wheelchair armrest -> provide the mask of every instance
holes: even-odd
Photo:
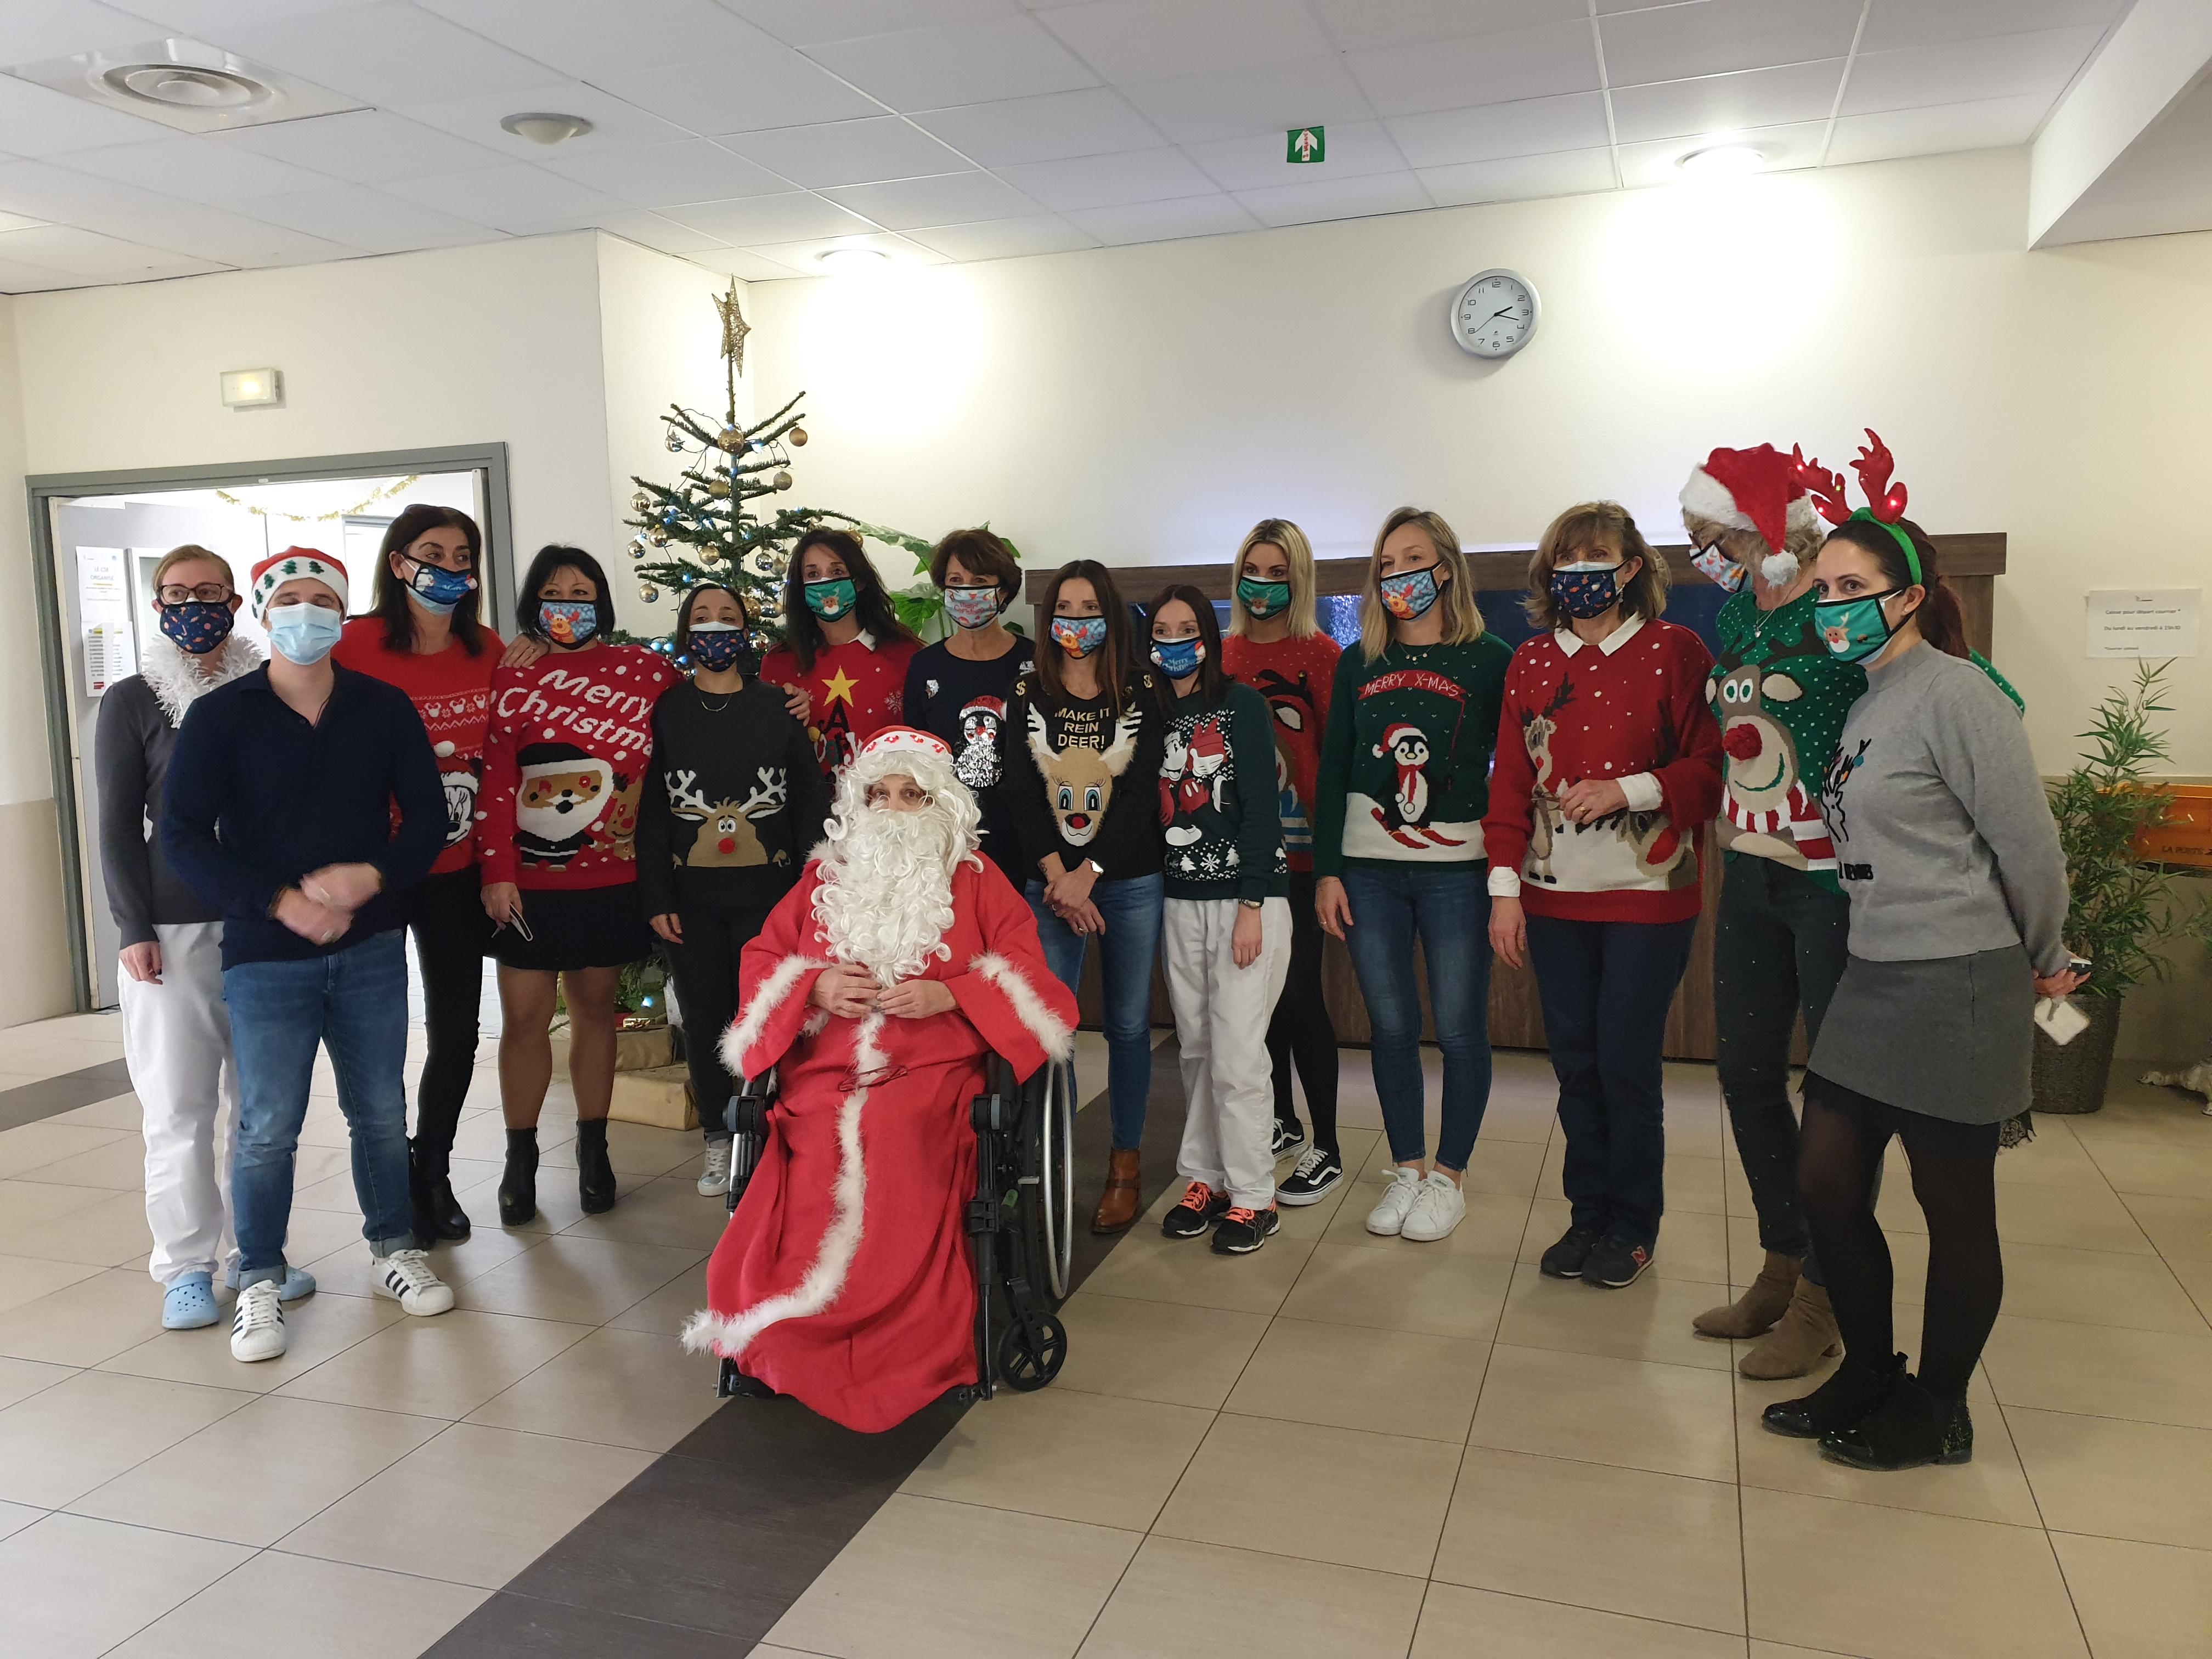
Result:
[[[726,1109],[726,1121],[733,1135],[765,1136],[768,1111],[777,1094],[777,1077],[774,1067],[756,1078],[739,1079],[738,1089]]]

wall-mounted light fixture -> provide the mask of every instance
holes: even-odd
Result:
[[[225,407],[234,410],[282,405],[283,400],[282,372],[272,368],[223,372],[220,376],[221,400]]]

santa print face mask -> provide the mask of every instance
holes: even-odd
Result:
[[[1745,570],[1716,543],[1693,550],[1691,559],[1692,566],[1725,592],[1733,593],[1742,586],[1747,578]]]
[[[556,646],[571,647],[580,645],[593,636],[598,629],[598,607],[593,602],[542,600],[538,606],[540,626],[547,639]]]
[[[1000,590],[994,586],[980,587],[947,587],[942,592],[945,611],[957,626],[964,629],[978,629],[989,626],[998,619],[1001,608]]]
[[[856,605],[857,586],[851,578],[842,578],[830,580],[803,583],[804,599],[807,607],[817,617],[825,621],[839,620],[849,614]]]
[[[750,673],[752,656],[747,635],[735,624],[726,622],[713,621],[693,623],[689,633],[686,654],[698,668],[719,673],[736,666]]]
[[[1289,581],[1267,581],[1247,577],[1239,579],[1237,593],[1248,613],[1255,619],[1266,619],[1285,609],[1290,604],[1291,592]]]
[[[1815,621],[1827,649],[1833,656],[1846,663],[1859,664],[1879,653],[1887,646],[1895,631],[1884,610],[1884,601],[1905,590],[1895,587],[1880,594],[1814,604]]]
[[[1592,561],[1580,561],[1556,567],[1549,576],[1548,589],[1553,602],[1571,617],[1586,621],[1602,615],[1619,602],[1620,567]]]
[[[1151,651],[1152,659],[1170,680],[1181,680],[1196,673],[1206,655],[1203,641],[1195,636],[1175,641],[1154,640]]]
[[[338,612],[316,605],[301,602],[270,607],[264,622],[271,647],[287,660],[302,668],[320,662],[337,643],[344,624]]]
[[[195,600],[161,607],[159,623],[161,632],[183,652],[200,656],[218,648],[232,632],[235,617],[228,601],[210,602]]]
[[[1395,620],[1403,621],[1417,620],[1435,605],[1440,591],[1434,566],[1380,578],[1377,585],[1383,605]]]
[[[1055,617],[1049,623],[1051,636],[1068,655],[1075,657],[1087,656],[1096,652],[1105,641],[1108,631],[1107,619],[1103,617]]]
[[[477,586],[476,578],[469,573],[452,571],[429,564],[410,560],[413,568],[405,583],[413,601],[432,614],[448,615]]]

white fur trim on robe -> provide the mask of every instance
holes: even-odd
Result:
[[[831,1306],[843,1288],[863,1233],[866,1181],[860,1123],[870,1090],[865,1080],[844,1097],[838,1116],[839,1165],[835,1186],[832,1216],[817,1256],[799,1285],[791,1291],[769,1297],[740,1313],[725,1317],[703,1310],[687,1323],[681,1339],[687,1351],[709,1350],[735,1360],[763,1330],[782,1321],[817,1316]],[[886,1016],[872,1012],[860,1023],[855,1034],[854,1066],[859,1078],[865,1079],[886,1067],[886,1058],[875,1043]]]
[[[1073,1027],[1049,1007],[1019,966],[998,952],[985,952],[970,960],[969,970],[985,980],[1007,1001],[1018,1022],[1041,1051],[1041,1060],[1065,1061],[1073,1055]],[[1035,1070],[1035,1064],[1021,1065],[1021,1057],[1009,1053],[1006,1056],[1024,1077]]]
[[[795,993],[801,979],[830,965],[823,961],[794,954],[781,959],[740,1012],[739,1018],[723,1036],[718,1050],[725,1069],[735,1079],[762,1075],[781,1057],[789,1038],[751,1065],[746,1064],[749,1056],[768,1035],[769,1028]]]

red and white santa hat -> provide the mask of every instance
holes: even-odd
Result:
[[[1814,527],[1819,521],[1814,505],[1795,472],[1792,458],[1765,443],[1751,449],[1715,448],[1703,465],[1693,469],[1679,497],[1684,511],[1733,529],[1755,531],[1773,553],[1781,550],[1790,531]]]
[[[910,726],[895,726],[884,728],[869,738],[859,747],[856,758],[862,761],[876,761],[896,757],[910,756],[949,761],[952,758],[951,746],[933,734]]]
[[[1376,751],[1378,755],[1395,751],[1401,741],[1407,738],[1425,742],[1425,733],[1419,727],[1406,722],[1392,722],[1384,729],[1380,744]]]
[[[262,620],[270,597],[284,583],[297,579],[315,579],[332,589],[343,608],[349,600],[348,578],[343,565],[334,556],[314,549],[295,545],[264,560],[252,568],[250,593],[252,613],[257,622]]]

